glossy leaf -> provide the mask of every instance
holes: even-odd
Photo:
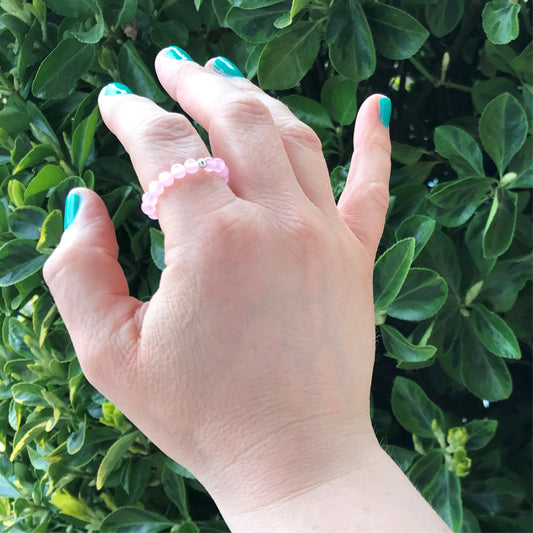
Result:
[[[367,20],[358,0],[346,0],[334,4],[330,14],[326,36],[326,40],[329,47],[329,55],[332,65],[338,73],[357,82],[366,79],[372,75],[376,66],[374,42]]]
[[[472,315],[473,328],[479,341],[492,353],[498,356],[513,359],[521,359],[521,354],[518,342],[512,330],[502,318],[489,310],[482,304],[475,304],[472,308]]]
[[[513,385],[511,376],[505,362],[500,358],[490,353],[480,342],[472,331],[469,328],[464,330],[463,341],[461,346],[462,354],[462,374],[465,384],[469,391],[481,399],[492,401],[502,400],[508,398],[511,394]]]
[[[508,93],[504,93],[490,102],[485,108],[479,122],[479,134],[484,147],[497,166],[501,178],[507,166],[513,157],[520,149],[525,141],[528,127],[527,117],[518,100]]]
[[[432,427],[433,420],[436,420],[439,427],[443,429],[446,427],[443,413],[439,407],[431,401],[419,385],[413,381],[399,376],[395,378],[392,390],[391,401],[392,410],[399,423],[408,431],[418,436],[423,437],[434,438]]]
[[[133,533],[141,531],[144,533],[156,533],[169,530],[173,523],[164,517],[150,511],[133,507],[122,507],[117,509],[105,517],[100,526],[100,533]]]
[[[400,225],[396,231],[395,235],[398,240],[400,240],[411,237],[415,239],[415,243],[414,260],[417,257],[431,237],[435,228],[435,220],[429,217],[422,215],[413,215],[413,216],[406,218]]]
[[[357,88],[357,84],[351,80],[343,77],[335,75],[329,78],[323,86],[321,93],[321,100],[322,104],[328,111],[332,119],[342,125],[349,125],[353,123],[357,112],[357,100],[356,96]]]
[[[90,115],[83,120],[76,128],[73,134],[72,141],[72,159],[75,166],[80,173],[84,165],[87,159],[96,130],[98,122],[99,116],[98,108],[95,108]]]
[[[318,25],[312,22],[304,21],[299,21],[291,27],[290,32],[274,39],[266,45],[260,58],[258,69],[258,77],[260,86],[265,89],[288,89],[298,84],[311,67],[317,56],[320,45],[320,31]]]
[[[428,500],[435,510],[448,525],[454,533],[460,533],[462,529],[463,515],[463,509],[461,495],[461,485],[458,476],[443,466],[431,485],[421,492]]]
[[[518,15],[522,4],[509,0],[491,0],[485,5],[482,15],[483,28],[489,40],[495,44],[506,44],[518,37],[519,31],[519,26]]]
[[[35,247],[35,241],[28,239],[15,239],[6,243],[0,247],[0,287],[10,286],[23,280],[40,270],[46,260],[46,256],[39,253]]]
[[[61,211],[57,210],[53,210],[44,221],[40,232],[40,236],[36,248],[38,251],[43,253],[59,244],[63,231],[63,217]]]
[[[460,128],[453,126],[440,126],[434,130],[434,142],[436,151],[442,156],[447,159],[454,170],[461,176],[471,176],[473,175],[484,176],[482,153],[477,143],[472,136]]]
[[[444,463],[444,456],[442,450],[431,450],[414,462],[407,474],[412,483],[421,491],[423,491],[432,483],[436,481],[436,479],[441,472],[442,467]]]
[[[486,258],[496,257],[504,253],[509,247],[512,241],[515,230],[517,211],[517,199],[516,194],[501,188],[497,188],[491,207],[485,228],[483,238],[483,256]]]
[[[417,321],[429,318],[439,311],[444,304],[448,294],[448,287],[445,280],[434,271],[429,269],[421,268],[411,268],[400,291],[392,303],[387,306],[387,314],[395,318],[404,320]]]
[[[39,208],[30,206],[31,207],[21,207],[13,211],[8,218],[10,230],[15,236],[21,239],[38,239],[40,236],[40,231],[47,215],[45,211]]]
[[[378,3],[370,3],[365,6],[365,13],[371,28],[377,50],[384,56],[390,59],[406,59],[416,54],[422,46],[429,36],[429,32],[414,18],[406,12],[390,5]]]
[[[89,68],[93,61],[95,56],[95,51],[93,45],[83,43],[74,38],[62,40],[53,51],[42,61],[32,84],[32,91],[35,96],[39,98],[44,98],[52,100],[68,96],[75,88],[81,75]]]
[[[465,428],[468,434],[468,439],[466,445],[467,450],[478,450],[483,448],[491,441],[495,434],[498,426],[498,420],[482,419],[484,420],[473,420],[465,424]]]
[[[435,355],[436,348],[432,346],[417,346],[408,341],[399,331],[392,327],[382,324],[380,328],[382,340],[387,351],[387,355],[401,362],[415,362],[426,361]]]
[[[150,235],[151,245],[150,250],[152,259],[159,270],[163,271],[166,267],[164,257],[164,236],[162,232],[154,228],[150,228]]]
[[[187,493],[184,478],[172,471],[167,465],[163,470],[161,481],[166,495],[178,508],[182,516],[187,519],[190,519],[190,513],[189,515]]]
[[[394,300],[400,291],[403,284],[408,274],[414,255],[415,241],[412,237],[399,241],[383,253],[377,261],[374,267],[374,303],[376,314],[386,309]]]
[[[49,190],[56,186],[66,178],[66,172],[58,165],[49,164],[42,167],[36,175],[30,182],[25,190],[24,197],[28,198],[32,196]]]
[[[321,104],[312,99],[297,95],[291,95],[281,98],[282,102],[286,104],[295,116],[300,120],[316,130],[320,130],[322,128],[334,128],[327,111]]]
[[[463,16],[465,0],[440,0],[436,2],[428,2],[433,5],[425,6],[425,17],[433,35],[440,38],[448,34],[455,29]]]
[[[114,442],[107,452],[99,466],[96,478],[96,486],[99,491],[104,485],[106,480],[112,472],[122,460],[123,456],[138,437],[138,431],[133,431],[122,436]]]
[[[436,185],[427,198],[433,203],[440,207],[453,210],[470,206],[474,209],[487,200],[492,187],[496,181],[489,178],[464,178],[459,180]]]

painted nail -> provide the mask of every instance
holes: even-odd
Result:
[[[176,46],[171,46],[166,48],[164,52],[165,56],[172,59],[179,60],[193,61],[192,57],[188,53],[182,49]]]
[[[69,193],[66,199],[65,209],[64,224],[65,231],[71,225],[75,218],[79,210],[81,202],[81,195],[78,193]]]
[[[224,57],[220,56],[215,58],[213,62],[213,67],[220,72],[228,76],[239,77],[245,77],[233,62]]]
[[[382,97],[379,102],[379,109],[380,119],[384,126],[388,127],[390,122],[392,107],[391,100],[387,97]]]
[[[107,85],[104,90],[104,95],[109,95],[132,94],[132,91],[125,85],[121,83],[116,83],[114,82]]]

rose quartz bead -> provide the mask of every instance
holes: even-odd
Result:
[[[229,169],[225,166],[223,170],[219,173],[220,177],[227,183],[229,182]]]
[[[158,181],[152,181],[149,185],[149,192],[150,192],[156,195],[159,195],[163,193],[164,187],[162,183]]]
[[[184,177],[186,173],[185,167],[181,164],[173,164],[170,170],[173,179],[180,179]]]
[[[155,206],[143,203],[141,206],[141,210],[148,216],[152,219],[156,219],[157,217],[156,213]]]
[[[211,172],[215,170],[216,164],[213,157],[209,157],[204,159],[206,159],[206,165],[205,170],[208,170],[206,171]]]
[[[213,170],[218,173],[222,172],[224,168],[226,168],[225,162],[220,158],[214,158],[213,163]]]
[[[168,187],[172,185],[174,180],[174,178],[170,172],[161,172],[159,175],[159,181],[164,187]]]
[[[188,173],[193,174],[197,172],[198,172],[199,168],[198,162],[193,159],[189,159],[184,162],[185,171]]]
[[[145,204],[149,206],[155,206],[158,200],[158,199],[157,195],[151,192],[145,192],[142,196],[142,200],[143,204]]]

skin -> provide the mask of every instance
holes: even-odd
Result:
[[[189,116],[208,130],[212,153],[224,159],[230,170],[229,186],[215,174],[201,171],[176,182],[159,200],[158,217],[165,239],[165,263],[159,288],[148,303],[129,296],[127,281],[117,260],[118,252],[113,226],[102,200],[89,189],[77,189],[83,198],[78,214],[43,269],[45,277],[70,334],[85,377],[165,453],[194,473],[214,498],[232,531],[449,531],[379,446],[369,418],[369,397],[374,355],[373,265],[387,210],[390,149],[388,129],[379,121],[379,95],[370,96],[359,109],[354,136],[354,153],[347,184],[339,203],[335,204],[319,138],[284,106],[245,79],[224,77],[211,66],[170,59],[159,53],[155,66],[161,84]],[[143,188],[174,163],[210,154],[187,118],[165,111],[149,100],[135,95],[100,95],[99,104],[103,121],[125,146]]]

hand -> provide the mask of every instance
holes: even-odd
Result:
[[[227,519],[261,509],[346,476],[379,450],[369,419],[369,393],[374,356],[373,263],[387,208],[390,149],[388,129],[380,119],[380,95],[371,96],[360,108],[354,135],[354,154],[346,187],[336,207],[318,137],[283,105],[243,78],[223,76],[210,62],[204,67],[187,60],[175,60],[162,53],[156,59],[156,71],[164,88],[194,120],[208,130],[212,154],[224,159],[230,170],[229,186],[215,174],[202,171],[177,181],[161,196],[157,211],[165,240],[165,263],[159,288],[150,301],[143,303],[130,296],[126,279],[117,259],[117,246],[113,226],[102,200],[89,189],[76,189],[82,198],[78,213],[43,271],[70,334],[85,376],[164,452],[191,471],[207,487]],[[165,111],[147,99],[131,94],[101,95],[98,101],[103,119],[127,150],[143,188],[174,163],[210,154],[188,119]]]

